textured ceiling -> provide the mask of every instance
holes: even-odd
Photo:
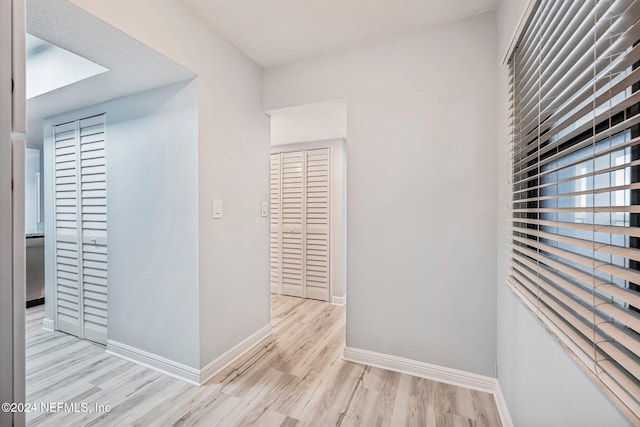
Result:
[[[194,77],[194,73],[145,45],[137,41],[66,0],[27,0],[27,32],[37,37],[106,67],[109,71],[27,100],[27,139],[34,144],[42,143],[42,123],[44,118],[96,104],[104,101],[158,87]]]
[[[299,59],[318,55],[423,27],[485,12],[496,8],[499,0],[178,0],[200,16],[217,32],[264,68],[269,68]]]

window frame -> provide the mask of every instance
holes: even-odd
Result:
[[[630,1],[557,2],[537,0],[529,10],[528,18],[506,62],[509,72],[510,150],[509,167],[511,204],[509,248],[510,266],[508,286],[632,420],[640,423],[640,331],[638,327],[640,287],[634,277],[640,277],[640,238],[640,80],[635,72],[640,66],[640,34],[627,47],[625,38],[638,23],[640,9]],[[584,80],[592,70],[594,78],[571,92],[576,80],[567,81],[561,74],[562,67]],[[623,39],[621,51],[606,50],[605,35],[611,39],[610,44]],[[563,179],[559,178],[561,172],[567,173],[572,167],[583,168]],[[633,54],[636,61],[614,73]],[[608,63],[598,55],[600,50],[611,56]],[[564,49],[563,40],[572,42],[574,49]],[[608,81],[601,81],[600,72],[609,72]],[[635,119],[633,126],[624,127],[625,120]],[[585,263],[589,257],[593,262],[591,270]],[[593,345],[593,354],[589,355],[589,339]],[[580,20],[580,13],[594,20]],[[613,33],[621,26],[627,32]],[[618,87],[623,88],[622,95],[616,95]],[[608,179],[609,185],[595,185]],[[560,185],[570,189],[559,193]],[[569,159],[567,167],[558,162]],[[586,279],[592,277],[590,290]],[[593,327],[593,335],[589,336],[589,326]],[[602,168],[605,158],[609,163]],[[616,14],[617,8],[625,12]]]

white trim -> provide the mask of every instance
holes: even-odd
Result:
[[[281,286],[272,284],[271,287],[271,293],[274,294],[282,294],[282,291]]]
[[[196,386],[201,386],[222,370],[245,354],[270,335],[272,328],[270,324],[260,329],[217,358],[201,369],[197,369],[165,358],[112,340],[107,340],[106,352],[129,361],[157,371],[172,377],[179,379]]]
[[[180,379],[194,385],[199,386],[200,370],[162,357],[130,346],[117,342],[111,340],[107,340],[107,345],[106,352],[157,371],[175,378]]]
[[[44,318],[42,322],[42,329],[47,331],[52,332],[55,330],[54,327],[54,321],[50,319],[46,318]]]
[[[347,361],[368,365],[431,380],[485,392],[493,393],[496,382],[495,378],[480,375],[468,372],[417,361],[396,356],[349,347],[344,347],[343,359]]]
[[[334,296],[333,295],[331,303],[334,305],[339,305],[341,306],[346,305],[346,294],[340,297]]]
[[[341,105],[346,105],[346,98],[333,98],[330,99],[312,103],[295,105],[291,106],[284,107],[280,107],[265,111],[264,113],[270,116],[276,113],[288,113],[304,111],[320,106]]]
[[[200,369],[199,380],[200,385],[204,384],[221,371],[241,357],[256,346],[263,340],[271,335],[272,328],[270,324],[268,324],[251,335],[205,366],[204,368]]]
[[[495,403],[503,426],[506,427],[513,427],[513,423],[503,394],[500,386],[499,381],[496,381],[495,386],[493,393]]]
[[[14,402],[26,401],[26,394],[25,375],[26,370],[25,363],[25,285],[26,281],[25,262],[25,213],[24,209],[25,199],[25,172],[26,140],[21,136],[16,136],[12,141],[11,159],[12,193],[10,204],[12,211],[9,220],[12,224],[13,253],[12,258],[12,284],[13,304],[12,311],[13,319],[9,321],[13,328],[13,344],[8,346],[13,349],[13,373],[12,377],[13,387],[12,398]],[[25,425],[25,413],[13,413],[13,425],[20,426]],[[15,14],[19,5],[14,2],[14,20],[20,16]],[[15,121],[16,116],[14,115],[14,126],[18,126]],[[24,79],[17,75],[13,78]],[[14,113],[18,106],[14,104]]]
[[[305,141],[289,143],[285,144],[271,145],[271,154],[285,153],[288,152],[303,151],[327,148],[340,148],[344,144],[346,144],[346,138],[331,138],[321,140]]]
[[[519,20],[513,35],[504,55],[501,65],[504,67],[506,66],[514,50],[528,20],[532,12],[537,0],[528,0],[527,6],[525,8]]]

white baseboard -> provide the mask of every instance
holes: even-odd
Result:
[[[501,390],[500,383],[496,380],[496,385],[493,394],[494,398],[500,418],[504,427],[513,427],[513,423],[509,413],[507,405]]]
[[[345,347],[343,355],[343,359],[347,361],[368,365],[427,379],[486,392],[493,393],[495,386],[496,380],[493,378],[458,370],[399,357],[350,347]]]
[[[46,331],[52,332],[55,330],[55,326],[52,320],[45,317],[46,318],[42,319],[42,329],[44,329]]]
[[[172,377],[180,379],[196,386],[200,385],[199,379],[200,377],[200,370],[165,358],[115,341],[108,340],[107,345],[106,352],[130,361],[155,370]]]
[[[498,381],[494,378],[454,369],[381,353],[349,347],[344,347],[343,360],[371,366],[457,386],[463,387],[484,392],[491,393],[494,397],[500,418],[504,427],[513,427],[506,403],[502,394]]]
[[[111,340],[107,341],[106,352],[157,371],[170,376],[194,385],[199,386],[205,383],[215,375],[239,358],[271,334],[271,324],[265,326],[247,338],[201,369],[197,369],[148,352]]]
[[[270,336],[272,328],[270,324],[263,327],[250,336],[245,339],[219,357],[215,359],[200,370],[200,385],[204,384],[221,371],[249,351],[263,340]]]
[[[271,285],[271,293],[274,294],[282,294],[282,290],[281,286],[275,285]]]
[[[52,332],[54,331],[54,321],[50,319],[46,318],[44,318],[42,322],[42,329]]]
[[[346,303],[346,294],[341,297],[339,297],[333,296],[331,302],[332,304],[337,305],[345,305]]]

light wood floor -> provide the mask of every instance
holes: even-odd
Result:
[[[105,353],[103,347],[57,332],[47,332],[41,329],[43,309],[38,307],[27,309],[27,402],[84,402],[90,412],[27,413],[27,424],[35,426],[105,426],[126,425],[149,426],[181,425],[226,426],[501,426],[492,395],[383,370],[342,361],[345,315],[344,308],[321,302],[282,296],[272,296],[273,334],[259,346],[199,388]],[[96,405],[111,405],[110,412],[94,411]]]

